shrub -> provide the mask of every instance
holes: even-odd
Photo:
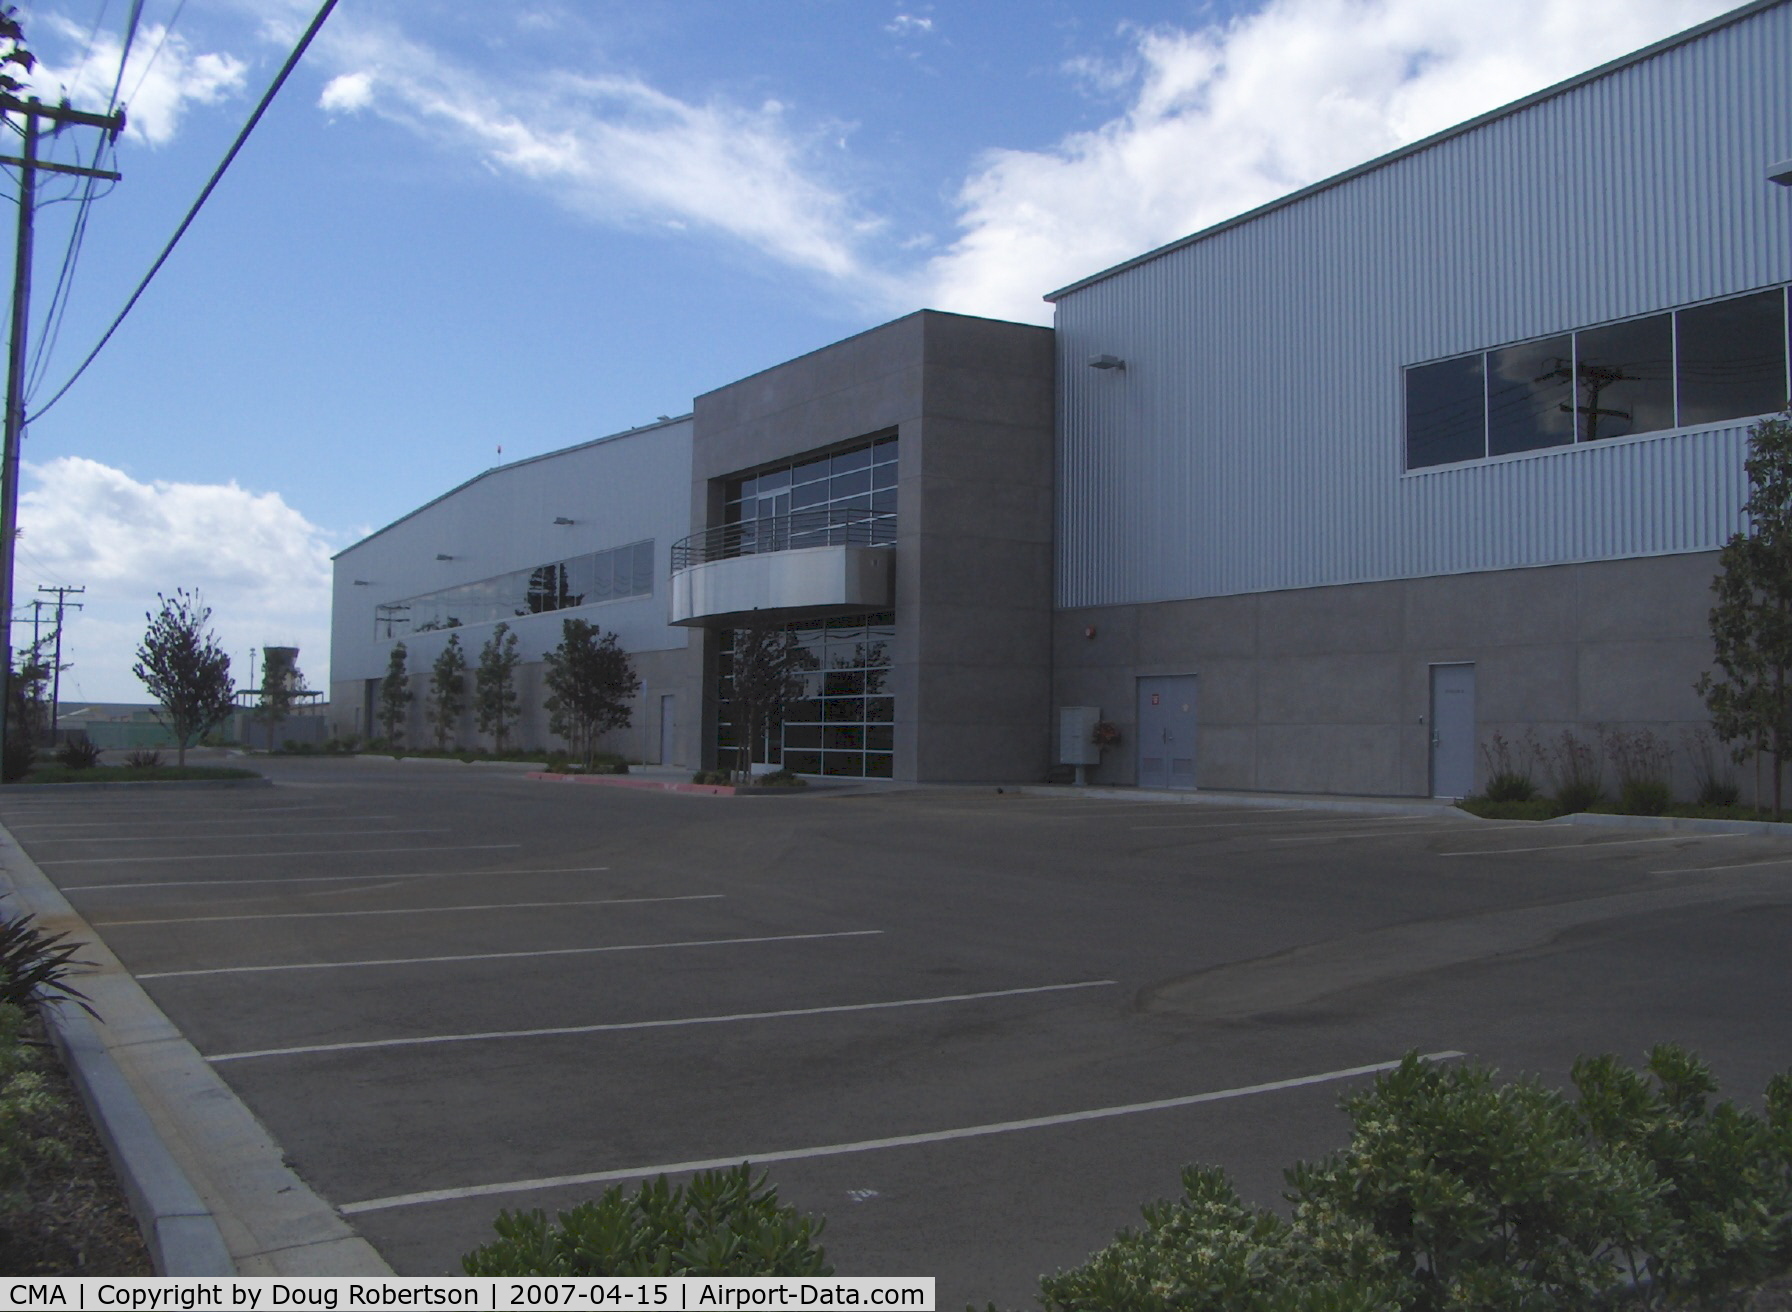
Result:
[[[1646,729],[1633,732],[1612,729],[1601,736],[1606,755],[1613,763],[1619,789],[1619,810],[1624,814],[1660,815],[1672,801],[1672,751],[1667,741]]]
[[[1662,815],[1671,803],[1671,790],[1665,782],[1653,779],[1632,779],[1621,786],[1618,808],[1621,814],[1651,816]]]
[[[1708,779],[1700,787],[1697,797],[1698,805],[1708,807],[1733,807],[1738,804],[1740,795],[1739,788],[1733,780]]]
[[[1586,810],[1597,803],[1603,795],[1603,768],[1598,748],[1566,728],[1550,745],[1547,756],[1546,767],[1552,783],[1556,799],[1566,813]]]
[[[56,760],[61,764],[71,769],[88,769],[98,765],[102,750],[84,736],[70,737],[56,752]]]
[[[159,750],[135,750],[128,753],[125,758],[125,764],[129,767],[137,769],[155,769],[161,766],[161,760]]]
[[[30,772],[35,760],[35,751],[31,742],[15,730],[7,735],[4,747],[4,758],[0,762],[0,781],[11,783],[20,781]]]
[[[1707,1067],[1677,1048],[1662,1045],[1651,1052],[1646,1075],[1607,1057],[1580,1060],[1573,1070],[1577,1101],[1530,1081],[1499,1085],[1485,1067],[1433,1065],[1411,1055],[1367,1090],[1342,1100],[1355,1126],[1349,1147],[1320,1162],[1287,1171],[1292,1219],[1242,1204],[1221,1171],[1191,1168],[1183,1174],[1184,1198],[1143,1208],[1144,1230],[1124,1232],[1081,1267],[1040,1281],[1047,1312],[1127,1312],[1173,1308],[1180,1312],[1368,1312],[1372,1309],[1521,1309],[1717,1305],[1792,1263],[1792,1074],[1768,1083],[1765,1118],[1708,1100],[1716,1088]]]
[[[698,784],[713,785],[726,785],[730,783],[732,777],[730,772],[721,770],[700,770],[693,774],[691,782]]]
[[[754,782],[761,787],[784,788],[807,788],[807,781],[795,773],[787,769],[781,770],[757,777]]]
[[[1692,766],[1697,801],[1701,806],[1724,807],[1737,805],[1740,793],[1728,760],[1728,754],[1719,752],[1716,738],[1709,729],[1702,726],[1696,729],[1683,731],[1681,735],[1682,746]]]
[[[729,1170],[698,1173],[686,1185],[670,1186],[663,1174],[629,1198],[618,1184],[597,1200],[558,1214],[558,1224],[550,1223],[543,1211],[501,1212],[493,1226],[500,1238],[463,1256],[462,1268],[470,1276],[780,1275],[825,1276],[833,1273],[816,1241],[825,1223],[778,1204],[775,1191],[745,1163]]]
[[[41,1073],[42,1049],[25,1039],[26,1012],[21,1006],[0,1003],[0,1214],[15,1213],[30,1205],[24,1187],[37,1165],[67,1159],[68,1147],[58,1136],[62,1110]]]
[[[0,918],[0,1006],[23,1007],[37,1001],[74,1001],[90,1014],[97,1015],[84,994],[66,982],[76,967],[91,964],[75,958],[82,944],[68,941],[67,932],[46,933],[29,914],[13,918]]]
[[[1528,729],[1515,744],[1496,731],[1480,749],[1487,771],[1486,798],[1495,802],[1527,802],[1539,796],[1534,774],[1542,762],[1542,750]]]

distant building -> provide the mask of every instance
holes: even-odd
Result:
[[[635,725],[610,745],[639,760],[709,766],[738,752],[728,714],[728,631],[746,621],[787,625],[818,660],[804,696],[752,755],[802,772],[925,780],[1036,780],[1054,769],[1058,708],[1091,707],[1120,731],[1092,777],[1116,784],[1451,796],[1474,790],[1488,736],[1643,727],[1672,738],[1706,719],[1691,683],[1711,662],[1706,618],[1716,550],[1739,526],[1747,429],[1787,405],[1792,189],[1768,180],[1792,154],[1792,2],[1766,0],[1053,293],[1055,331],[924,310],[697,398],[692,415],[487,472],[337,556],[331,693],[337,731],[367,734],[392,643],[404,640],[418,687],[448,634],[459,632],[470,666],[499,620],[523,637],[523,704],[539,708],[539,662],[569,612],[618,632],[644,672]],[[545,745],[546,722],[535,708],[519,739]],[[419,699],[407,738],[424,739]]]

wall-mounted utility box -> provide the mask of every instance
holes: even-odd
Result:
[[[1059,710],[1059,763],[1073,765],[1095,765],[1100,763],[1100,750],[1093,740],[1094,727],[1101,717],[1099,707],[1065,706]]]

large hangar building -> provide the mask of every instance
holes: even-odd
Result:
[[[333,693],[340,731],[363,733],[391,643],[404,635],[419,671],[443,631],[386,622],[551,564],[653,544],[648,591],[580,592],[577,606],[639,654],[646,686],[627,754],[696,767],[729,758],[727,631],[748,617],[791,625],[820,662],[805,699],[754,753],[802,772],[922,780],[1039,780],[1054,767],[1059,708],[1093,706],[1121,732],[1091,777],[1124,785],[1453,796],[1473,791],[1488,735],[1647,727],[1669,738],[1706,721],[1692,683],[1711,663],[1707,620],[1716,549],[1741,525],[1747,429],[1788,404],[1792,215],[1792,175],[1792,2],[1766,0],[1051,294],[1056,331],[923,311],[697,398],[691,417],[489,472],[337,557]],[[556,642],[559,625],[524,595],[504,598],[530,651]],[[590,466],[641,450],[626,485]],[[462,642],[475,652],[495,618],[466,612]]]

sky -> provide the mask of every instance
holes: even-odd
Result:
[[[693,396],[922,307],[1049,324],[1047,292],[1711,18],[1733,6],[1698,0],[1306,0],[658,0],[512,0],[482,7],[434,0],[343,0],[157,278],[87,370],[62,390],[157,257],[315,12],[315,0],[51,0],[20,5],[38,97],[105,113],[116,85],[130,125],[100,163],[123,174],[83,207],[75,180],[41,188],[28,345],[34,364],[21,491],[14,641],[29,642],[40,585],[84,586],[64,625],[63,702],[147,700],[130,667],[158,593],[198,590],[241,684],[252,683],[251,651],[294,644],[311,687],[328,688],[330,556],[486,468],[689,411]],[[101,134],[73,128],[49,145],[52,158],[92,164]]]

